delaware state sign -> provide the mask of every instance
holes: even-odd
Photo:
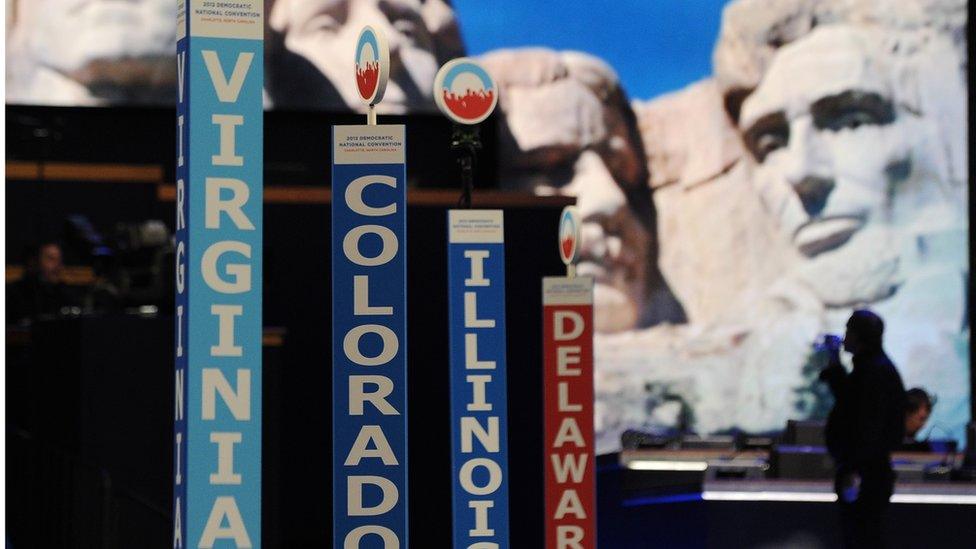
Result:
[[[544,415],[545,471],[545,549],[596,549],[596,498],[593,364],[593,279],[589,277],[544,277],[543,282]]]

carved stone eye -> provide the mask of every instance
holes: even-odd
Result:
[[[340,23],[333,15],[326,13],[320,13],[307,20],[303,25],[303,31],[310,33],[315,33],[319,32],[328,33],[337,33],[341,27]]]
[[[417,25],[414,21],[407,19],[398,19],[393,24],[394,28],[405,37],[413,39],[417,38],[418,32]]]
[[[767,155],[787,145],[787,137],[779,132],[769,132],[758,135],[755,142],[755,152],[757,159],[761,162],[765,159]]]
[[[877,93],[852,90],[832,96],[821,98],[810,107],[816,127],[833,131],[838,131],[848,129],[856,129],[866,125],[884,125],[892,122],[895,117],[894,110],[890,101]]]
[[[758,120],[745,132],[744,139],[746,145],[757,162],[762,163],[768,155],[788,145],[789,141],[789,125],[783,112],[776,112],[763,116]]]
[[[831,129],[837,130],[844,129],[856,129],[863,125],[874,125],[880,122],[872,112],[861,109],[851,109],[841,113],[831,123]]]

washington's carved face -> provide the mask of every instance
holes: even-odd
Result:
[[[893,197],[899,193],[899,185],[911,176],[917,113],[895,102],[888,68],[878,59],[880,50],[872,50],[871,38],[847,27],[823,28],[780,51],[757,90],[744,102],[740,121],[745,143],[756,163],[755,180],[764,203],[797,248],[805,256],[812,257],[843,246],[861,230],[873,224],[891,222]]]
[[[450,9],[440,0],[429,0],[425,3],[417,0],[278,0],[273,9],[270,20],[272,28],[285,34],[285,46],[292,52],[305,58],[334,86],[347,106],[358,109],[363,106],[355,84],[355,49],[358,35],[364,26],[370,25],[387,38],[390,50],[390,80],[381,105],[386,112],[404,112],[408,108],[433,106],[432,85],[438,66],[435,54],[435,40],[424,19],[424,14],[436,11],[439,17],[450,16]]]

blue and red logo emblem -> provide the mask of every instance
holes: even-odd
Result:
[[[572,206],[565,207],[560,217],[559,234],[559,250],[562,261],[567,265],[573,264],[578,260],[579,252],[579,243],[581,235],[578,210]]]
[[[477,62],[470,58],[459,58],[450,61],[440,68],[435,79],[433,92],[436,104],[443,113],[456,122],[464,124],[478,124],[489,116],[496,106],[498,98],[498,91],[493,79]]]
[[[389,71],[389,52],[388,45],[383,35],[377,32],[371,26],[366,26],[360,33],[356,49],[356,76],[357,88],[361,98],[370,105],[375,105],[381,101],[387,84]]]

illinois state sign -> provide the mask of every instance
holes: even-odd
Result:
[[[505,308],[505,255],[503,214],[502,210],[450,210],[448,214],[449,338],[451,397],[453,504],[454,547],[505,549],[509,547],[509,532],[506,339]]]

